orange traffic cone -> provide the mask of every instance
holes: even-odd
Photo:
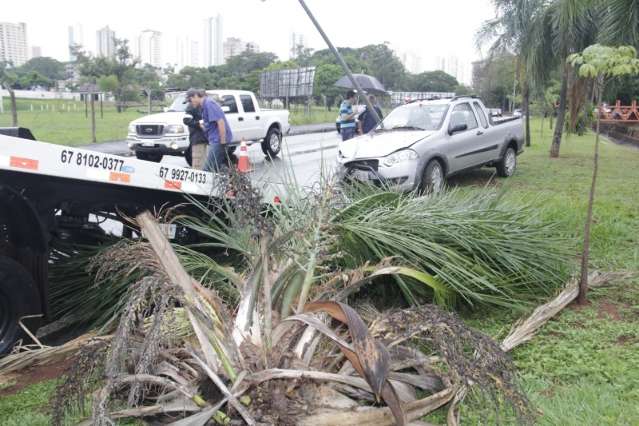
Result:
[[[246,142],[242,139],[241,143],[240,148],[239,158],[237,168],[238,172],[242,173],[246,173],[250,171],[250,165],[247,146]]]

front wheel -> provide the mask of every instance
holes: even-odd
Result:
[[[0,354],[8,352],[12,347],[14,343],[22,333],[19,324],[20,318],[29,315],[40,314],[40,305],[39,292],[34,281],[28,272],[22,265],[10,258],[4,256],[0,256]]]
[[[420,186],[421,193],[439,193],[443,188],[445,180],[444,170],[442,164],[437,160],[430,160],[424,169]]]
[[[272,158],[277,157],[281,149],[282,135],[280,131],[275,127],[271,127],[268,131],[266,136],[264,140],[261,145],[263,153],[267,156]]]
[[[135,153],[137,159],[154,162],[161,162],[163,155],[161,154],[136,151]]]
[[[505,152],[503,156],[498,163],[496,167],[497,173],[500,177],[511,177],[515,172],[517,165],[517,158],[515,150],[513,147],[508,147]]]

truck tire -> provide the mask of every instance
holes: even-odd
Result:
[[[502,157],[496,165],[497,173],[500,177],[511,177],[515,172],[517,165],[517,157],[515,149],[511,146],[509,146],[504,153]]]
[[[161,162],[163,155],[161,154],[136,151],[136,158],[142,160],[154,162]]]
[[[41,313],[40,308],[41,304],[38,290],[35,283],[30,275],[24,267],[17,262],[10,258],[5,256],[0,256],[0,354],[8,352],[22,333],[18,322],[21,317],[28,315],[33,315]],[[39,320],[28,324],[39,323]]]
[[[271,127],[268,131],[266,136],[264,140],[261,145],[263,153],[267,156],[273,158],[277,157],[281,149],[282,135],[280,131],[275,127]]]
[[[227,148],[227,154],[230,156],[234,154],[237,148],[237,146],[230,146],[228,147]]]
[[[420,192],[425,193],[438,193],[442,190],[445,183],[445,175],[443,165],[436,159],[432,159],[427,164],[423,172],[420,187]]]

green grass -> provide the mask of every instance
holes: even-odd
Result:
[[[90,111],[88,117],[85,116],[85,104],[81,102],[57,100],[40,100],[18,99],[18,125],[31,129],[37,139],[52,143],[73,146],[79,146],[91,143],[91,128]],[[128,124],[133,120],[146,114],[138,112],[146,109],[142,106],[131,106],[121,113],[117,112],[113,103],[104,102],[103,118],[100,118],[99,103],[96,103],[96,138],[97,142],[113,141],[126,139]],[[291,109],[290,124],[295,125],[322,123],[334,123],[338,113],[335,108],[331,111],[318,107],[312,107],[310,114],[306,114],[303,106],[294,105]],[[3,97],[4,107],[4,113],[0,114],[0,127],[11,126],[10,102],[7,97]]]
[[[537,423],[543,425],[639,425],[639,295],[639,278],[635,277],[627,282],[591,291],[589,298],[591,304],[584,308],[569,307],[548,323],[532,341],[514,350],[512,355],[524,386],[533,404],[541,413]],[[590,134],[581,137],[572,135],[563,140],[560,159],[548,159],[551,132],[546,127],[542,138],[539,120],[533,120],[533,144],[520,158],[519,170],[511,180],[497,180],[496,184],[509,186],[508,197],[535,198],[543,204],[542,216],[558,223],[574,238],[575,264],[580,253],[589,187],[591,179],[594,136]],[[625,270],[639,272],[639,197],[636,192],[639,181],[639,149],[604,142],[601,146],[600,169],[594,209],[594,225],[592,230],[591,267],[603,270]],[[477,312],[466,317],[469,323],[497,338],[504,337],[517,317],[512,311]],[[478,401],[468,400],[462,411],[462,422],[469,424],[491,424],[495,422],[494,412]],[[485,185],[491,171],[483,170],[452,180],[454,185]],[[445,423],[445,414],[441,410],[427,418],[433,422]],[[618,313],[613,319],[603,310],[610,307]],[[502,424],[516,424],[515,419],[501,417]]]
[[[4,396],[0,398],[0,426],[21,426],[26,425],[33,426],[37,426],[41,425],[45,426],[49,424],[48,405],[53,392],[57,384],[57,380],[48,380],[27,387],[21,391],[13,395]]]
[[[85,117],[85,107],[83,102],[79,102],[56,100],[40,100],[18,99],[18,125],[31,129],[37,139],[52,143],[74,146],[85,145],[91,143],[91,128],[90,111],[89,118]],[[104,117],[100,118],[99,103],[96,103],[96,138],[97,142],[125,140],[129,122],[142,116],[138,111],[138,107],[131,107],[119,114],[112,103],[104,103]],[[11,126],[11,117],[9,99],[4,96],[4,113],[0,115],[0,126]]]
[[[306,114],[304,106],[298,105],[291,105],[289,121],[291,125],[300,125],[324,123],[334,123],[338,115],[338,110],[335,106],[331,111],[326,110],[326,108],[313,106],[310,110],[310,114]]]

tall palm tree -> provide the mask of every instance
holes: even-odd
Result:
[[[599,37],[600,42],[611,45],[615,44],[620,45],[632,45],[639,48],[639,0],[600,0],[601,6],[603,10],[601,24],[601,31]]]
[[[515,53],[517,63],[516,68],[517,77],[519,80],[522,93],[523,108],[525,112],[526,128],[526,145],[530,146],[530,86],[530,80],[528,71],[528,64],[532,46],[533,24],[536,20],[538,15],[542,14],[544,10],[545,0],[492,0],[499,16],[494,19],[485,22],[477,35],[478,46],[491,41],[490,51],[491,55],[507,52]]]
[[[536,19],[531,28],[529,70],[532,80],[539,84],[543,84],[547,79],[549,70],[557,66],[561,67],[561,81],[557,116],[550,153],[550,157],[558,157],[565,123],[569,77],[573,71],[567,61],[569,55],[581,50],[595,41],[597,34],[598,8],[593,7],[597,4],[597,0],[554,0],[546,6],[543,14]]]

